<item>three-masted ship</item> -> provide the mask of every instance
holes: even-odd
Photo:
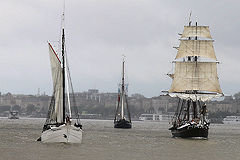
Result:
[[[128,103],[127,99],[128,101],[127,86],[129,85],[125,84],[125,78],[124,67],[125,61],[123,58],[122,67],[122,81],[120,85],[119,83],[118,93],[117,106],[114,121],[114,128],[124,128],[128,129],[132,127],[131,118]],[[125,112],[126,109],[126,113]],[[126,114],[126,116],[124,115]]]
[[[180,35],[180,43],[179,47],[175,47],[177,50],[177,54],[175,59],[173,62],[175,65],[174,74],[167,74],[172,78],[172,82],[170,90],[168,91],[170,96],[179,98],[178,105],[176,109],[175,115],[172,121],[172,127],[168,130],[171,130],[173,137],[192,138],[196,137],[203,138],[207,138],[210,122],[208,118],[206,102],[214,98],[222,96],[223,94],[219,84],[218,76],[217,71],[217,65],[218,63],[215,53],[213,45],[213,40],[210,33],[209,26],[198,26],[197,21],[194,26],[191,25],[191,21],[189,21],[189,25],[184,27],[183,33],[178,35]]]
[[[62,26],[61,47],[61,53],[58,54],[50,42],[48,43],[51,66],[53,85],[53,93],[50,104],[46,121],[43,128],[42,134],[38,141],[41,141],[45,143],[61,142],[70,143],[81,143],[82,139],[82,126],[80,122],[79,116],[71,80],[68,62],[65,48],[65,33],[64,26]],[[63,14],[63,21],[64,19],[64,12]]]

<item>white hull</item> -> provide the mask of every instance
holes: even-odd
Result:
[[[58,142],[69,143],[81,143],[82,141],[82,129],[78,128],[80,127],[75,127],[74,125],[64,124],[58,127],[50,127],[52,128],[44,131],[43,132],[41,136],[41,141],[44,143],[54,143]]]
[[[224,124],[236,125],[240,125],[240,121],[223,121]]]
[[[141,114],[141,116],[139,118],[140,121],[153,122],[168,122],[172,120],[173,116],[174,115],[159,114]]]
[[[227,116],[227,117],[223,119],[223,123],[226,124],[231,124],[235,125],[236,124],[240,124],[240,116]]]

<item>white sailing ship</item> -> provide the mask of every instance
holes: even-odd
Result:
[[[192,137],[199,137],[206,138],[208,137],[209,121],[207,118],[207,110],[205,102],[214,98],[222,96],[223,94],[219,84],[217,72],[217,65],[218,63],[215,53],[213,45],[213,40],[210,34],[209,26],[198,26],[197,21],[195,26],[191,26],[191,20],[189,20],[189,25],[184,27],[184,31],[181,35],[179,47],[175,47],[178,51],[175,59],[173,62],[175,66],[174,74],[168,74],[172,79],[172,84],[170,90],[168,91],[170,96],[179,98],[179,102],[172,124],[173,125],[170,129],[172,133],[173,137],[181,137],[185,138]]]
[[[73,90],[70,74],[65,47],[65,39],[64,26],[62,26],[61,51],[61,56],[59,56],[50,43],[48,43],[49,47],[49,51],[51,66],[53,85],[53,94],[49,108],[48,115],[45,124],[43,128],[42,134],[38,141],[42,141],[44,143],[64,142],[67,143],[81,143],[82,139],[82,126],[80,122],[79,115],[77,111],[77,108]],[[63,13],[63,22],[64,20],[64,11]],[[74,112],[73,116],[72,107]]]

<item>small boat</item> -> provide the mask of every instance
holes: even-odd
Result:
[[[114,121],[114,128],[123,128],[127,129],[132,128],[131,118],[127,98],[127,86],[124,81],[125,81],[124,65],[125,61],[123,58],[122,67],[122,82],[120,85],[119,83],[118,96],[116,111]],[[127,113],[127,117],[126,119],[125,113],[125,109]]]
[[[140,121],[161,121],[162,119],[162,114],[149,114],[145,113],[147,114],[141,114],[139,118]]]
[[[8,119],[19,119],[19,112],[14,110],[13,111],[9,111]]]
[[[62,26],[61,47],[61,53],[57,54],[50,42],[48,42],[50,58],[52,74],[53,84],[53,95],[50,104],[46,121],[43,128],[42,134],[38,141],[42,141],[44,143],[53,143],[57,142],[72,143],[81,143],[82,139],[82,126],[80,122],[79,115],[77,109],[75,98],[73,90],[67,58],[65,48],[65,39],[64,26]],[[64,19],[64,11],[63,13],[63,21]],[[71,112],[73,107],[73,113]]]
[[[173,117],[173,115],[171,114],[161,114],[157,113],[159,114],[152,113],[154,114],[144,113],[146,114],[141,114],[139,118],[140,121],[151,121],[156,122],[154,121],[159,122],[169,122]]]
[[[222,91],[220,87],[217,72],[217,65],[218,63],[213,46],[213,40],[210,34],[209,26],[198,26],[197,21],[195,26],[192,27],[190,17],[188,26],[184,26],[184,30],[182,34],[178,34],[181,36],[180,41],[179,47],[175,47],[177,50],[177,54],[175,59],[173,62],[175,65],[174,74],[168,74],[171,79],[172,77],[172,84],[170,89],[167,93],[172,97],[178,97],[179,99],[178,105],[174,116],[172,120],[172,126],[170,129],[173,137],[192,138],[201,138],[205,139],[208,138],[208,133],[210,122],[208,119],[207,107],[205,102],[210,100],[213,98],[217,98],[223,96]]]
[[[226,124],[240,124],[240,116],[227,116],[223,119],[223,123]]]

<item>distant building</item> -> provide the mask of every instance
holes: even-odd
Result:
[[[75,95],[77,105],[80,112],[85,111],[89,114],[100,114],[103,116],[107,116],[114,115],[117,101],[118,93],[102,93],[98,91],[100,90],[94,89],[90,89],[87,91],[81,92],[77,92]],[[35,109],[33,114],[36,116],[45,117],[48,110],[49,104],[50,104],[51,96],[43,95],[39,94],[35,95],[30,95],[16,94],[16,95],[9,93],[4,94],[0,93],[0,115],[2,115],[13,106],[18,106],[21,110],[21,114],[26,114],[27,108],[29,106],[34,106]],[[162,95],[155,97],[147,98],[140,94],[136,93],[128,97],[128,101],[130,109],[132,115],[135,116],[139,115],[143,113],[161,113],[175,112],[178,102],[178,98],[173,98],[167,95]],[[238,101],[231,96],[225,96],[224,100],[220,101],[211,101],[207,103],[208,110],[212,112],[223,111],[235,113],[240,111],[240,101]]]

